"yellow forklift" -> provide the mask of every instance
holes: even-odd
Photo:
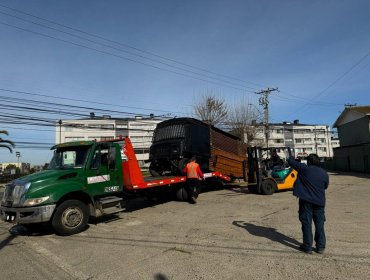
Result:
[[[248,188],[251,193],[255,193],[267,195],[271,195],[277,191],[292,189],[297,176],[297,171],[289,166],[286,160],[280,160],[280,164],[273,164],[272,155],[278,150],[284,151],[287,156],[291,156],[291,149],[288,147],[267,148],[257,147],[248,147]]]

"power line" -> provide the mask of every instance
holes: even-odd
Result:
[[[323,102],[313,101],[308,99],[302,98],[303,99],[298,99],[286,97],[285,98],[281,96],[275,95],[270,97],[272,98],[270,99],[274,99],[278,101],[285,102],[296,103],[313,105],[314,106],[335,106],[344,105],[340,103]],[[286,94],[288,93],[284,92],[282,93]]]
[[[206,78],[214,79],[225,83],[234,84],[230,82],[230,81],[205,75],[201,73],[193,71],[180,67],[169,64],[143,55],[141,55],[109,45],[98,42],[90,39],[61,30],[48,26],[35,22],[28,20],[0,11],[0,13],[29,23],[40,26],[44,28],[51,29],[51,30],[66,34],[73,37],[84,40],[85,41],[105,47],[121,52],[138,57],[142,59],[148,60],[152,62],[158,63],[168,67],[174,68],[174,69],[178,70],[205,77]],[[235,84],[236,86],[245,87],[254,90],[256,89],[251,87],[241,85],[239,84]]]
[[[160,70],[172,73],[178,75],[194,79],[201,81],[218,85],[225,87],[231,88],[239,91],[248,92],[252,93],[252,91],[240,87],[223,84],[209,80],[208,80],[183,73],[161,67],[144,62],[136,60],[130,58],[115,54],[102,50],[101,50],[81,44],[70,41],[52,36],[35,31],[20,27],[0,21],[0,24],[20,30],[30,33],[45,37],[51,39],[59,41],[76,46],[87,49],[114,57],[132,62],[143,65]],[[210,76],[206,78],[211,78]],[[226,82],[230,84],[232,83]],[[203,76],[205,75],[200,75]]]
[[[103,112],[123,114],[132,115],[137,115],[137,113],[122,111],[110,110],[98,108],[73,105],[67,104],[69,105],[58,103],[48,102],[44,101],[20,99],[15,97],[10,97],[0,96],[0,99],[10,100],[12,103],[17,102],[21,103],[25,101],[40,105],[40,104],[66,107],[70,109],[71,108],[83,109],[91,111],[98,111]],[[34,96],[47,97],[71,101],[76,101],[95,104],[108,105],[116,107],[120,105],[115,104],[103,103],[99,102],[89,101],[71,98],[60,97],[56,97],[48,95],[42,94],[38,94],[29,92],[12,90],[8,89],[0,88],[0,91],[3,91],[13,93],[17,93],[21,94]],[[169,113],[181,113],[179,112],[173,112],[160,110],[158,111]],[[150,114],[141,114],[150,118]],[[155,109],[144,109],[145,110],[155,111]],[[136,107],[130,107],[128,108],[143,109]],[[124,107],[129,107],[127,106],[121,106]]]
[[[171,62],[188,67],[222,77],[241,82],[254,85],[259,87],[263,87],[263,85],[251,82],[246,81],[241,79],[210,71],[201,67],[195,66],[169,58],[144,50],[116,41],[94,34],[78,29],[68,26],[37,16],[27,13],[23,11],[19,10],[0,4],[1,7],[23,14],[52,24],[71,30],[93,37],[112,43],[143,53],[148,54],[155,57]],[[7,15],[18,18],[17,16],[7,14]],[[26,21],[28,21],[20,17],[19,19]],[[34,24],[39,24],[38,22]],[[50,26],[46,28],[51,28]],[[59,32],[64,32],[63,30]]]
[[[312,98],[310,100],[312,101],[317,99],[321,96],[331,88],[342,79],[352,71],[370,55],[370,53],[367,53],[362,57],[354,64],[347,70],[337,78],[325,88],[317,94]],[[297,109],[294,113],[301,111],[308,105],[306,104]]]

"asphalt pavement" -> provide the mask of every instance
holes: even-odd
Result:
[[[304,254],[297,249],[301,241],[301,230],[297,215],[298,202],[290,190],[269,196],[250,194],[247,189],[235,186],[202,193],[195,205],[177,201],[163,201],[151,202],[145,199],[136,199],[128,202],[127,211],[89,226],[87,230],[77,235],[66,237],[57,236],[47,227],[36,227],[28,231],[0,221],[0,279],[154,279],[158,280],[173,279],[336,279],[369,279],[370,271],[370,228],[369,217],[370,177],[357,174],[332,174],[327,195],[326,224],[327,248],[324,254]],[[9,233],[9,229],[13,229],[13,234]]]

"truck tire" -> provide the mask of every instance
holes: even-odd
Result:
[[[188,194],[185,188],[183,187],[182,187],[178,189],[176,194],[177,198],[181,201],[185,201],[188,200]]]
[[[271,195],[276,191],[277,187],[275,180],[267,179],[263,181],[261,185],[261,190],[262,194],[267,195]]]
[[[88,224],[89,215],[88,214],[88,209],[87,205],[82,202],[78,200],[68,200],[61,203],[57,208],[53,216],[52,221],[52,226],[58,235],[66,236],[75,234],[80,232],[86,229]]]

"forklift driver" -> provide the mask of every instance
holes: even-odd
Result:
[[[281,161],[280,157],[277,153],[276,149],[274,149],[271,156],[271,169],[274,170],[281,169],[282,165],[282,159]]]

